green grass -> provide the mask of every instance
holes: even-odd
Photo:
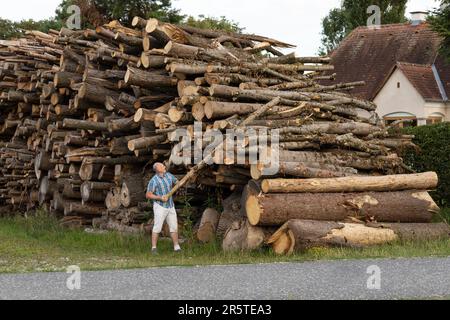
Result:
[[[442,209],[438,217],[441,221],[444,220],[448,223],[450,223],[450,208],[446,208]]]
[[[184,252],[179,255],[172,252],[172,246],[170,241],[166,240],[160,243],[160,255],[156,257],[150,255],[150,238],[142,236],[124,236],[117,233],[95,234],[86,233],[81,230],[72,230],[60,228],[56,220],[41,213],[37,217],[23,218],[8,218],[0,219],[0,273],[33,272],[64,271],[71,265],[78,265],[84,270],[109,270],[114,269],[177,266],[238,264],[247,264],[281,262],[296,262],[322,260],[377,258],[422,257],[439,257],[450,256],[450,240],[446,240],[418,243],[398,243],[365,249],[325,248],[313,249],[301,254],[284,257],[275,256],[269,249],[248,253],[223,253],[219,242],[203,245],[193,242],[183,244]],[[449,216],[450,210],[445,210],[443,214]]]

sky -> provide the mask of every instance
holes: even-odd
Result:
[[[229,19],[238,22],[240,26],[245,28],[245,33],[253,33],[274,38],[297,46],[297,55],[308,56],[317,54],[320,45],[321,35],[321,21],[328,13],[331,8],[339,7],[341,0],[211,0],[173,0],[174,7],[181,9],[183,14],[197,16],[201,14],[216,17],[224,16]],[[51,17],[61,0],[12,0],[3,2],[0,14],[1,18],[17,21],[24,19],[33,19],[38,20]],[[407,12],[431,9],[437,5],[436,0],[409,0]]]

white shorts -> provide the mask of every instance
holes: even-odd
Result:
[[[178,233],[178,222],[177,215],[175,207],[167,209],[154,202],[154,224],[153,233],[160,234],[163,228],[164,222],[167,221],[170,231],[170,233]]]

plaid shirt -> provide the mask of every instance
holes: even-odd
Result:
[[[147,192],[150,192],[157,196],[164,196],[171,192],[173,186],[175,186],[178,181],[171,173],[166,173],[163,178],[156,174],[150,181],[148,185]],[[160,201],[153,200],[154,202],[167,209],[173,208],[175,206],[172,196],[167,203]]]

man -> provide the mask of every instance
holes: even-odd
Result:
[[[158,255],[157,246],[158,240],[165,221],[168,223],[174,246],[175,252],[182,252],[179,244],[178,229],[178,222],[177,215],[173,199],[172,197],[168,198],[166,195],[170,193],[171,189],[179,182],[171,173],[168,173],[166,167],[161,163],[155,163],[153,169],[156,174],[150,181],[148,185],[146,198],[154,201],[154,225],[152,237],[152,255]]]

